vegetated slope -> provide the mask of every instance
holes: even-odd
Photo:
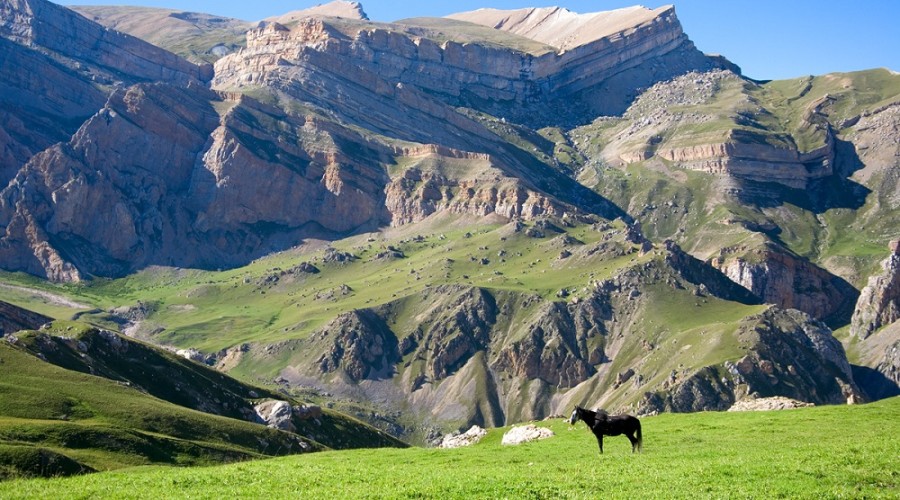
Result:
[[[174,404],[212,414],[263,424],[256,408],[260,403],[270,400],[286,401],[295,407],[298,402],[262,388],[247,385],[205,365],[189,359],[191,352],[172,353],[108,331],[68,322],[58,322],[36,333],[17,333],[14,343],[46,361],[66,369],[98,376],[134,387],[140,391]],[[289,417],[293,432],[332,449],[360,447],[403,446],[401,442],[341,414],[325,409],[315,416],[305,415],[299,412]]]
[[[456,219],[427,221],[434,232],[419,234],[412,225],[389,234],[358,237],[324,249],[299,249],[263,259],[245,268],[220,272],[153,270],[106,283],[62,287],[80,296],[120,306],[82,315],[82,320],[118,324],[131,334],[159,343],[199,349],[198,355],[239,377],[337,405],[392,432],[422,442],[467,424],[498,425],[556,414],[572,403],[594,403],[641,412],[725,409],[745,395],[789,395],[823,404],[859,397],[841,346],[826,328],[805,315],[757,305],[760,300],[710,266],[685,254],[673,244],[654,249],[632,225],[567,219],[474,226]]]
[[[70,8],[87,18],[109,28],[129,34],[181,56],[193,62],[213,62],[217,59],[242,47],[245,39],[244,35],[255,23],[220,16],[169,9],[123,6],[85,6],[77,5]]]
[[[159,8],[126,6],[88,6],[76,5],[69,7],[88,19],[112,29],[127,33],[196,63],[212,62],[245,46],[245,33],[259,23],[210,14]],[[262,21],[291,24],[304,17],[315,16],[342,17],[348,19],[367,19],[360,5],[354,2],[336,1],[268,18]]]
[[[36,329],[51,321],[51,318],[16,306],[4,301],[0,301],[0,337],[8,333],[29,329]]]
[[[45,361],[4,340],[0,345],[0,369],[4,373],[0,385],[0,469],[3,477],[67,474],[153,463],[182,464],[209,464],[272,455],[312,451],[323,447],[297,435],[238,420],[215,416],[191,410],[157,399],[121,383],[60,368]]]
[[[794,497],[800,495],[823,497],[891,497],[897,489],[896,458],[900,452],[900,428],[895,417],[900,408],[898,397],[872,404],[762,412],[742,412],[665,415],[642,419],[644,452],[633,455],[625,437],[605,438],[605,454],[598,455],[596,440],[581,422],[573,428],[558,419],[535,423],[556,432],[552,438],[516,446],[500,446],[503,429],[494,429],[474,447],[449,450],[358,450],[336,453],[329,452],[196,469],[143,468],[84,477],[36,481],[17,481],[0,484],[0,494],[39,498],[55,497],[76,490],[86,495],[143,496],[150,498],[192,495],[199,489],[212,496],[292,495],[467,498],[472,497],[583,497],[600,495],[627,498],[696,498],[699,494],[717,497]]]
[[[848,324],[858,292],[895,235],[890,222],[897,217],[895,146],[886,142],[898,125],[895,111],[900,100],[900,78],[883,69],[863,72],[758,84],[726,72],[687,75],[649,88],[621,118],[604,119],[571,132],[582,160],[580,178],[635,215],[650,238],[672,237],[696,256],[710,260],[736,281],[771,303],[798,308],[837,326]]]

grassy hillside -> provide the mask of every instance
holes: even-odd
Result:
[[[124,6],[98,6],[72,6],[73,10],[94,21],[111,28],[127,33],[179,55],[195,63],[213,62],[226,53],[234,51],[245,45],[245,32],[255,26],[252,22],[206,14],[156,8]]]
[[[316,450],[324,447],[298,436],[242,421],[189,410],[148,395],[127,384],[66,370],[46,362],[3,340],[0,344],[0,477],[39,474],[47,470],[29,467],[36,452],[65,456],[87,470],[105,470],[128,466],[156,463],[187,465],[204,465],[265,456]]]
[[[79,496],[160,498],[165,497],[235,497],[288,496],[352,498],[410,497],[429,498],[515,497],[554,498],[691,498],[704,497],[896,498],[900,479],[897,472],[900,453],[900,397],[868,405],[800,409],[779,412],[711,413],[655,416],[643,419],[644,453],[631,455],[629,442],[623,437],[605,438],[605,455],[598,455],[595,439],[581,422],[572,428],[560,420],[537,423],[551,428],[557,435],[546,440],[513,447],[500,446],[503,429],[493,429],[481,443],[471,448],[454,450],[422,449],[329,452],[207,468],[184,469],[146,467],[65,479],[0,482],[0,496],[31,498],[66,497],[77,491]]]
[[[892,111],[900,100],[900,77],[884,69],[757,83],[744,80],[733,74],[691,75],[655,85],[638,99],[623,117],[605,118],[567,132],[583,159],[578,179],[615,202],[642,223],[649,239],[672,238],[695,255],[708,259],[724,247],[754,247],[769,239],[861,288],[887,253],[887,242],[897,236],[894,223],[900,210],[896,196],[896,147],[890,147]],[[664,150],[731,142],[772,145],[775,150],[811,151],[826,145],[827,129],[834,136],[834,175],[811,182],[806,189],[794,189],[772,183],[740,182],[722,175],[696,172],[684,168],[684,164],[656,157],[616,168],[621,153]],[[562,163],[573,157],[569,153],[557,156]]]
[[[563,287],[579,296],[594,281],[607,279],[626,267],[649,260],[651,255],[639,256],[631,243],[624,241],[624,224],[617,222],[599,227],[587,223],[541,230],[542,237],[530,237],[525,232],[536,225],[529,222],[516,232],[514,223],[502,224],[444,216],[421,225],[344,239],[328,245],[321,242],[262,258],[245,267],[219,272],[155,267],[125,278],[77,284],[54,285],[21,275],[0,274],[0,281],[63,295],[96,309],[34,308],[59,319],[81,312],[80,319],[113,328],[120,326],[110,321],[110,309],[141,304],[148,311],[135,333],[154,342],[215,352],[245,342],[268,343],[303,338],[341,312],[388,303],[400,297],[413,296],[432,286],[448,283],[538,294],[552,300]],[[21,293],[6,300],[22,307],[41,306],[42,296]],[[326,247],[355,256],[346,262],[328,261]],[[315,265],[319,273],[296,272],[297,266],[305,262]],[[557,258],[567,247],[575,255],[566,259]],[[589,252],[592,246],[607,243],[603,251]]]

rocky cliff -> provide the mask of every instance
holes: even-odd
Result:
[[[692,69],[708,69],[720,64],[698,52],[683,33],[672,8],[656,10],[635,19],[633,23],[617,23],[609,30],[603,18],[595,19],[592,26],[599,31],[599,36],[585,39],[583,44],[575,46],[520,49],[527,46],[513,36],[499,44],[461,43],[453,39],[453,26],[404,24],[396,25],[356,22],[315,17],[300,19],[291,29],[274,21],[248,32],[247,47],[217,63],[215,85],[221,89],[260,84],[281,89],[288,80],[308,80],[311,65],[322,64],[330,71],[381,95],[396,95],[395,86],[404,85],[439,96],[443,102],[488,111],[495,115],[529,123],[557,122],[561,119],[589,120],[587,113],[612,113],[623,108],[639,86]],[[558,117],[562,102],[569,104],[561,109],[573,108],[573,99],[590,107],[570,116]],[[585,90],[602,86],[607,89],[598,98]],[[289,66],[278,61],[292,61]],[[610,92],[611,87],[622,92]]]
[[[825,98],[806,107],[795,130],[784,130],[771,120],[772,113],[763,102],[750,95],[758,86],[729,70],[702,73],[691,73],[655,84],[641,94],[624,114],[622,122],[610,137],[611,142],[600,155],[608,162],[626,164],[646,161],[655,157],[687,169],[767,183],[777,183],[793,188],[804,188],[812,182],[833,175],[835,160],[835,137],[832,128],[824,118],[823,108],[832,102]],[[809,144],[800,144],[800,136],[811,139]]]
[[[900,320],[900,241],[895,240],[890,243],[890,256],[882,262],[883,274],[870,277],[867,286],[862,289],[853,314],[850,330],[851,335],[864,339],[879,329]]]
[[[208,81],[211,77],[211,67],[194,65],[175,55],[129,35],[104,28],[98,24],[90,22],[71,10],[44,0],[4,0],[0,5],[0,36],[23,46],[51,55],[71,67],[75,67],[92,79],[108,85],[123,81],[152,81],[163,80],[186,85],[189,81]]]
[[[5,267],[60,280],[77,280],[87,275],[116,276],[152,264],[210,267],[231,266],[299,242],[305,236],[331,237],[420,220],[439,211],[526,218],[584,210],[614,217],[621,211],[519,146],[497,136],[504,122],[485,117],[480,110],[520,119],[558,116],[554,99],[567,101],[588,86],[608,85],[608,80],[645,65],[671,72],[714,64],[690,47],[671,9],[654,13],[653,19],[563,53],[534,54],[515,49],[507,39],[498,44],[454,42],[441,29],[371,23],[359,20],[307,16],[290,28],[271,21],[247,33],[247,47],[216,62],[213,94],[203,87],[210,68],[194,65],[129,36],[103,28],[60,7],[38,1],[5,3],[4,43],[14,43],[12,54],[44,73],[54,68],[85,96],[63,100],[71,128],[31,137],[28,131],[35,118],[25,109],[11,108],[5,133],[11,139],[4,170],[12,182],[0,194],[0,220],[6,228],[0,247]],[[11,81],[39,103],[40,82]],[[78,33],[75,44],[62,43],[61,33]],[[443,168],[457,159],[463,170]],[[112,214],[107,221],[91,216],[97,213]],[[260,100],[242,96],[243,92],[259,94]]]
[[[639,405],[643,412],[671,411],[684,412],[707,410],[726,410],[737,401],[749,395],[754,398],[785,395],[815,404],[838,404],[862,402],[864,397],[856,383],[842,346],[828,328],[802,313],[771,308],[761,315],[745,318],[736,334],[749,352],[739,360],[726,362],[718,366],[705,367],[680,380],[673,376],[673,382],[666,392],[647,392]],[[800,387],[789,381],[803,381]]]
[[[710,262],[734,282],[739,284],[767,303],[774,304],[786,309],[797,309],[824,320],[834,320],[840,324],[846,322],[853,304],[859,293],[846,281],[774,244],[769,243],[760,248],[725,248]]]

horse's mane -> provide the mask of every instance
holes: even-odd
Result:
[[[608,418],[609,416],[608,412],[603,409],[594,410],[590,410],[576,405],[576,407],[580,415],[581,414],[592,416],[596,418]]]

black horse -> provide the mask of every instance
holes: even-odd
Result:
[[[603,436],[617,436],[623,434],[631,441],[633,453],[642,449],[641,425],[639,419],[630,415],[620,415],[610,416],[607,412],[600,410],[596,412],[576,406],[569,420],[570,425],[574,425],[579,419],[584,421],[597,438],[601,454],[603,451]]]

